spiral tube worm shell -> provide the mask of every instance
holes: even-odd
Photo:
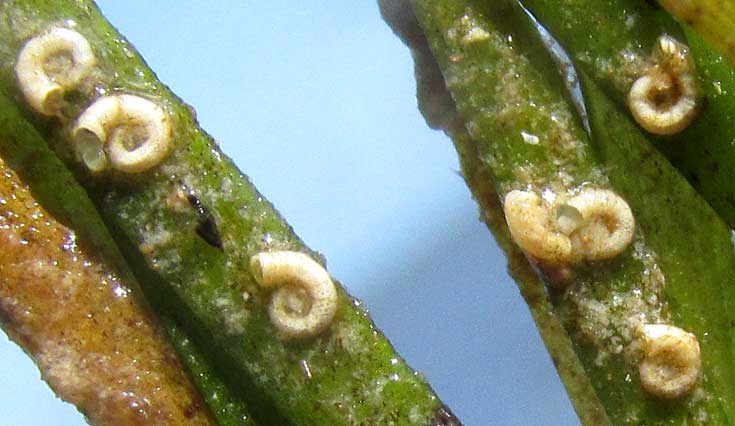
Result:
[[[576,210],[579,214],[581,219],[576,229],[569,233],[574,251],[581,254],[588,260],[597,260],[608,259],[616,256],[624,250],[631,242],[634,235],[635,221],[632,213],[627,203],[618,195],[612,191],[601,189],[586,189],[570,199],[565,205]]]
[[[584,260],[599,260],[611,258],[621,253],[633,240],[635,224],[633,215],[627,203],[613,191],[603,189],[585,188],[565,202],[552,205],[547,203],[532,191],[513,190],[506,195],[504,203],[505,216],[513,239],[520,248],[533,257],[551,264],[576,263]]]
[[[141,97],[127,94],[100,97],[80,115],[73,130],[73,138],[77,149],[83,161],[91,171],[100,171],[107,167],[107,156],[113,168],[128,173],[136,173],[145,171],[159,164],[166,156],[171,149],[173,136],[170,120],[162,108],[150,101]]]
[[[689,125],[696,115],[697,109],[697,87],[693,64],[689,55],[687,47],[668,35],[663,35],[658,39],[657,50],[654,54],[655,65],[648,70],[645,74],[635,81],[628,94],[628,105],[631,112],[638,124],[650,133],[662,135],[669,135],[677,133],[683,130]]]
[[[680,328],[663,324],[646,324],[642,328],[644,357],[639,366],[641,385],[645,391],[652,395],[662,398],[673,399],[681,397],[689,393],[696,385],[701,374],[702,363],[699,343],[696,336]]]
[[[68,90],[78,86],[91,72],[95,65],[95,58],[91,48],[86,38],[77,32],[66,28],[56,27],[29,40],[21,50],[18,56],[15,69],[20,88],[32,108],[45,115],[59,115],[63,101],[64,93]]]
[[[297,339],[311,337],[327,329],[331,324],[337,309],[337,294],[335,286],[326,270],[306,254],[292,251],[260,252],[250,259],[251,271],[259,285],[265,288],[274,288],[268,310],[271,321],[285,339]]]
[[[572,259],[572,247],[569,237],[554,228],[551,215],[551,210],[539,196],[533,192],[529,191],[513,190],[506,195],[504,203],[504,211],[507,223],[514,241],[526,252],[536,258],[552,263],[566,263]]]

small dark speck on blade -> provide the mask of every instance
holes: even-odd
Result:
[[[220,234],[215,221],[213,217],[196,196],[189,194],[187,198],[190,204],[196,209],[198,217],[198,223],[195,229],[196,233],[209,244],[215,248],[222,249],[223,247]]]

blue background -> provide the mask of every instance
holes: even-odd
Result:
[[[106,15],[141,52],[158,76],[197,111],[201,124],[274,203],[308,244],[326,255],[331,273],[345,283],[351,293],[365,301],[374,319],[412,366],[426,375],[441,397],[468,426],[495,425],[570,425],[579,424],[516,288],[505,271],[505,260],[484,225],[479,222],[477,208],[458,173],[457,157],[447,136],[428,128],[416,108],[412,61],[409,52],[382,21],[374,1],[219,1],[215,2],[106,0],[98,2]],[[1,425],[24,426],[84,425],[82,417],[70,406],[53,397],[29,359],[2,334],[0,350],[4,374],[0,383]]]

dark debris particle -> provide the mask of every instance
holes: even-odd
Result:
[[[660,10],[661,8],[657,1],[655,0],[646,0],[647,5],[655,9]]]
[[[185,409],[184,414],[185,418],[190,419],[194,418],[197,413],[201,410],[200,404],[196,401],[192,401]]]
[[[195,229],[195,231],[199,237],[212,246],[219,249],[223,248],[220,234],[218,228],[214,219],[198,198],[192,194],[188,194],[187,198],[190,204],[196,209],[198,217],[198,223]]]
[[[462,423],[460,421],[452,412],[447,406],[443,405],[438,409],[431,426],[462,426]]]

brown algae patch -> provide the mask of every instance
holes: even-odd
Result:
[[[171,348],[166,345],[164,336],[119,277],[78,244],[75,233],[58,222],[35,202],[29,191],[1,161],[3,181],[0,191],[0,246],[0,308],[2,312],[3,326],[13,340],[20,344],[37,362],[43,377],[60,397],[76,405],[96,424],[135,425],[146,423],[162,425],[211,424],[211,419],[185,375]]]

